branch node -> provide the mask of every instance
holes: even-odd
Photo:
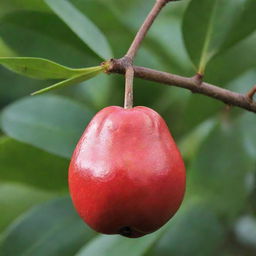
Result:
[[[127,61],[126,63],[126,58],[122,57],[124,58],[116,59],[113,58],[109,60],[102,63],[101,65],[105,66],[105,68],[104,72],[107,74],[115,73],[119,73],[123,74],[126,69],[128,66]]]
[[[102,62],[100,65],[102,68],[103,66],[103,72],[107,74],[111,74],[111,73],[110,69],[111,65],[113,59],[110,59],[110,60]]]
[[[132,66],[134,72],[134,76],[142,79],[160,83],[171,86],[175,86],[187,89],[193,93],[197,93],[205,95],[209,97],[217,99],[229,105],[235,106],[246,109],[252,112],[256,113],[256,101],[252,101],[251,97],[256,94],[256,84],[249,94],[241,94],[233,92],[215,85],[203,82],[198,87],[197,85],[195,76],[190,78],[176,75],[144,67],[136,66]],[[107,70],[108,73],[112,73],[125,74],[127,66],[127,59],[122,58],[120,59],[113,59],[108,61]]]
[[[196,73],[196,75],[192,77],[194,81],[195,81],[197,86],[198,86],[202,85],[203,81],[203,79],[204,75],[200,73]]]
[[[250,100],[248,101],[253,102],[254,95],[256,94],[256,85],[254,85],[250,91],[246,94],[246,97]]]

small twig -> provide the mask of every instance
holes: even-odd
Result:
[[[152,25],[157,16],[165,5],[171,0],[156,0],[156,2],[151,11],[148,15],[146,19],[137,33],[134,40],[129,49],[127,52],[126,56],[133,60],[140,46],[148,31]]]
[[[161,10],[169,0],[156,0],[156,2],[148,16],[137,33],[127,53],[122,59],[122,60],[124,64],[125,72],[125,97],[124,108],[128,109],[133,107],[133,81],[134,77],[133,62],[135,56],[142,42],[155,19]]]
[[[144,79],[172,86],[175,86],[187,89],[194,93],[203,94],[221,101],[230,106],[236,106],[256,113],[256,102],[253,101],[253,98],[256,93],[256,86],[245,95],[233,92],[211,84],[203,82],[203,77],[201,74],[197,74],[193,77],[189,78],[155,70],[143,67],[133,66],[133,61],[140,46],[148,31],[152,25],[155,19],[162,9],[167,3],[176,0],[156,0],[156,2],[137,34],[126,55],[120,59],[112,59],[105,63],[105,73],[116,73],[125,74],[126,79],[125,96],[125,108],[132,108],[133,104],[133,80],[134,76]]]
[[[253,98],[256,93],[256,85],[254,86],[253,87],[246,95],[249,99],[251,101],[253,101]]]
[[[168,85],[173,86],[184,88],[189,90],[192,92],[206,95],[212,98],[217,99],[227,104],[232,106],[236,106],[256,113],[256,102],[247,99],[251,96],[236,93],[231,91],[208,83],[202,82],[198,87],[198,83],[195,78],[184,77],[172,74],[151,69],[143,67],[134,66],[134,76],[140,78]],[[112,73],[116,73],[125,74],[126,71],[126,67],[123,59],[111,59],[109,63],[107,72]],[[255,94],[255,91],[252,93]]]

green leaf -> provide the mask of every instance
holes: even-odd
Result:
[[[223,47],[225,49],[226,49],[232,46],[245,38],[251,34],[256,30],[256,15],[255,17],[256,1],[254,0],[243,0],[243,5],[241,9],[242,10],[240,16],[238,17],[236,22],[234,22],[232,29]]]
[[[256,121],[256,117],[254,113],[251,113],[247,112],[240,115],[242,116],[238,118],[237,122],[241,129],[241,133],[240,133],[243,140],[244,145],[247,151],[255,162],[256,164],[256,158],[255,160],[256,152],[256,139],[255,135]]]
[[[111,57],[116,56],[122,56],[124,53],[124,49],[128,48],[127,42],[130,42],[134,36],[134,30],[130,31],[126,24],[122,21],[127,21],[131,18],[125,16],[128,11],[125,6],[126,4],[122,0],[122,10],[126,10],[121,12],[123,19],[119,19],[119,15],[112,9],[113,6],[116,2],[116,0],[112,1],[113,0],[103,1],[83,1],[69,0],[75,7],[95,24],[103,31],[105,35],[110,35],[107,39],[113,51]],[[99,16],[99,10],[105,10]],[[151,5],[152,3],[147,2],[146,5]],[[135,1],[131,0],[129,1]]]
[[[217,56],[210,62],[206,74],[205,79],[211,83],[216,84],[220,86],[225,86],[237,79],[241,76],[246,72],[250,70],[255,72],[256,68],[256,61],[255,63],[256,55],[256,47],[254,47],[256,43],[256,32],[254,34],[228,50]],[[222,75],[216,75],[220,73]]]
[[[200,256],[207,256],[218,255],[218,248],[222,245],[224,238],[224,229],[216,215],[208,206],[196,201],[192,199],[184,204],[177,214],[171,222],[168,229],[158,242],[153,250],[155,255],[160,256],[164,256],[168,255],[175,256],[189,256],[193,255]]]
[[[81,105],[71,100],[64,97],[49,95],[45,96],[29,97],[15,102],[4,109],[2,115],[2,128],[9,136],[37,147],[46,151],[52,153],[65,157],[70,157],[80,136],[92,117],[92,112]]]
[[[11,48],[1,39],[3,38],[0,38],[0,57],[1,55],[0,59],[2,57],[10,57],[10,56],[14,57],[15,55],[15,54]]]
[[[115,256],[121,256],[119,255],[127,256],[125,255],[139,256],[144,255],[150,248],[158,238],[160,233],[157,232],[150,235],[144,236],[146,237],[136,239],[136,240],[123,237],[119,236],[109,236],[101,235],[94,239],[83,247],[76,255],[77,256]]]
[[[191,159],[192,160],[197,152],[198,149],[203,141],[209,134],[212,130],[216,124],[216,119],[208,119],[196,127],[193,131],[188,134],[180,141],[179,146],[180,149],[183,157],[187,159]]]
[[[168,64],[168,71],[174,73],[179,74],[185,76],[190,75],[194,68],[191,62],[184,43],[182,32],[182,20],[184,5],[187,5],[188,1],[180,1],[172,4],[171,8],[166,8],[166,13],[168,10],[168,15],[161,15],[157,18],[156,23],[151,29],[150,34],[155,37],[151,38],[159,44],[156,49],[156,45],[152,45],[152,51],[159,54],[161,51],[163,52],[162,57]],[[159,65],[155,68],[159,70]],[[146,61],[142,64],[145,65]]]
[[[188,193],[194,193],[206,201],[215,211],[228,217],[233,217],[244,207],[248,193],[245,182],[248,172],[252,171],[254,165],[243,145],[243,142],[239,131],[239,127],[233,123],[227,123],[228,121],[221,126],[220,124],[213,130],[202,145],[192,164],[188,179]]]
[[[206,95],[194,94],[190,94],[185,106],[183,104],[184,108],[182,115],[184,116],[179,128],[184,134],[188,134],[197,127],[203,122],[204,122],[210,118],[215,118],[218,113],[222,108],[223,110],[223,103],[212,98],[206,97],[204,96]],[[203,106],[208,106],[206,107],[201,107]]]
[[[50,59],[58,63],[62,63],[64,65],[72,67],[82,67],[98,65],[100,59],[67,27],[65,23],[60,20],[54,13],[45,13],[34,11],[16,11],[1,18],[0,35],[5,44],[17,54],[13,55],[7,55],[7,57],[14,56],[21,56],[38,57],[46,59]],[[0,56],[5,57],[6,55]]]
[[[63,20],[80,39],[93,51],[100,57],[103,59],[108,59],[112,56],[112,52],[110,47],[105,37],[99,29],[82,13],[72,5],[69,1],[65,0],[66,1],[60,0],[44,0],[54,12]]]
[[[26,144],[16,141],[10,138],[5,137],[0,139],[0,181],[11,182],[17,182],[22,183],[43,189],[56,191],[61,190],[67,190],[67,178],[68,168],[69,162],[65,159],[60,158]]]
[[[72,85],[77,84],[90,79],[94,77],[100,73],[104,68],[105,67],[100,66],[96,66],[98,67],[84,68],[82,74],[78,75],[50,86],[37,91],[31,94],[34,95],[41,94],[49,91],[63,87]]]
[[[31,10],[36,10],[44,12],[48,11],[48,12],[50,11],[48,7],[44,2],[43,0],[11,0],[7,1],[2,1],[0,4],[0,10],[1,8],[0,14],[5,13],[11,12],[22,9]]]
[[[0,64],[1,64],[12,71],[25,76],[33,78],[42,79],[65,79],[74,77],[80,75],[88,73],[86,72],[91,72],[97,68],[97,71],[100,67],[87,68],[75,69],[69,68],[59,64],[46,59],[39,58],[21,57],[0,57]]]
[[[42,256],[58,256],[56,255],[67,256],[74,255],[79,248],[87,241],[93,237],[94,232],[89,229],[78,216],[74,210],[71,201],[67,198],[53,200],[34,208],[15,221],[7,230],[4,234],[2,249],[3,255],[8,256],[18,255],[21,256],[29,256],[33,255]]]
[[[236,18],[240,11],[241,5],[241,1],[227,0],[192,0],[189,5],[184,16],[183,29],[185,44],[189,54],[199,73],[204,74],[205,68],[210,59],[218,53],[226,39],[228,33],[231,29]]]
[[[57,195],[37,189],[25,186],[21,184],[15,183],[8,183],[0,183],[0,207],[1,211],[0,220],[0,233],[16,218],[22,213],[27,210],[31,207],[42,202],[50,199]]]
[[[225,87],[230,90],[233,91],[243,94],[246,94],[254,86],[256,79],[256,73],[254,69],[249,69],[249,70],[245,72],[241,75],[236,77],[228,83],[227,84]],[[246,113],[245,110],[244,113]]]

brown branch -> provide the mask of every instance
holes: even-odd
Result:
[[[256,102],[252,101],[248,95],[239,94],[205,82],[198,83],[198,78],[194,77],[190,78],[188,77],[184,77],[172,74],[151,69],[143,67],[133,66],[135,78],[136,77],[168,85],[173,86],[184,88],[189,90],[194,93],[202,94],[221,101],[229,105],[236,106],[247,110],[256,113]],[[116,73],[125,74],[126,69],[126,65],[124,59],[113,59],[109,61],[106,72],[111,73]]]
[[[155,4],[139,30],[136,35],[126,55],[122,58],[125,70],[125,94],[124,107],[127,108],[132,108],[133,104],[133,81],[134,77],[133,62],[135,56],[142,42],[157,16],[160,12],[163,7],[171,0],[156,0]]]
[[[136,35],[134,40],[125,56],[120,59],[113,59],[103,64],[105,67],[105,72],[110,73],[116,73],[125,74],[126,79],[125,92],[125,108],[132,108],[133,102],[133,80],[134,76],[144,79],[172,86],[175,86],[187,89],[194,93],[203,94],[221,101],[231,106],[236,106],[256,113],[256,102],[253,101],[253,97],[256,92],[256,86],[245,95],[233,92],[211,84],[203,82],[203,77],[201,74],[197,74],[193,77],[189,78],[155,70],[143,67],[133,66],[133,60],[142,42],[157,16],[167,3],[176,0],[156,0],[156,2],[148,16]]]
[[[132,60],[133,60],[140,46],[148,31],[152,25],[157,16],[165,5],[172,0],[156,0],[156,2],[151,11],[148,15],[141,27],[137,33],[134,40],[129,49],[126,55],[126,56]]]

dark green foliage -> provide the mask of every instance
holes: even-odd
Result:
[[[227,111],[223,103],[201,95],[194,95],[184,89],[168,87],[135,78],[135,104],[153,108],[165,118],[184,156],[188,175],[185,201],[175,217],[164,227],[155,233],[139,239],[129,239],[117,236],[105,236],[93,233],[78,217],[69,198],[61,197],[68,194],[67,179],[69,159],[78,140],[94,113],[109,105],[121,105],[123,101],[124,81],[123,76],[102,74],[88,81],[83,81],[101,72],[100,64],[104,58],[118,58],[125,54],[140,24],[155,0],[1,0],[0,5],[0,66],[0,135],[0,256],[143,256],[252,256],[256,255],[255,237],[256,229],[256,115],[243,110],[233,109]],[[246,93],[256,82],[256,39],[255,0],[185,0],[170,2],[155,22],[140,50],[136,59],[135,64],[191,77],[197,71],[205,71],[205,80],[231,90]],[[64,80],[64,85],[80,84],[63,88],[41,96],[32,96],[28,94]],[[94,67],[92,76],[87,67]],[[21,75],[39,79],[25,78]],[[19,74],[12,73],[9,69]]]

